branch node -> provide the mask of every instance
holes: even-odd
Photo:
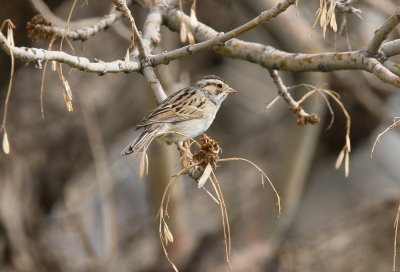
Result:
[[[317,114],[313,113],[309,114],[305,112],[303,108],[300,106],[296,107],[298,108],[292,110],[295,114],[296,112],[296,123],[300,126],[304,126],[308,124],[312,124],[312,125],[316,124],[320,122],[320,118]]]

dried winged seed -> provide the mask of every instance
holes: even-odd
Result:
[[[15,27],[11,22],[10,20],[9,22],[7,32],[7,39],[8,43],[12,46],[14,46],[13,28],[15,28]]]
[[[181,22],[180,37],[181,42],[184,43],[186,42],[187,38],[187,33],[186,26],[184,22]]]
[[[195,8],[194,6],[193,8],[193,4],[190,12],[190,21],[192,25],[197,24],[198,20],[197,19]],[[195,1],[192,3],[195,4]]]
[[[130,62],[130,58],[129,49],[127,49],[124,61],[126,68],[128,66]]]
[[[192,45],[195,43],[195,39],[191,31],[188,31],[187,35],[189,44]]]
[[[63,75],[61,78],[63,84],[64,90],[63,94],[66,106],[67,106],[67,110],[71,112],[73,111],[72,100],[72,94],[69,83],[68,82]]]
[[[320,20],[320,26],[323,27],[325,25],[326,21],[327,12],[326,3],[324,3],[321,13]]]
[[[166,239],[166,244],[168,244],[168,242],[173,243],[174,239],[172,234],[169,229],[167,224],[164,224],[164,228],[163,229],[164,235]]]
[[[337,3],[335,0],[333,4],[331,4],[331,5],[328,12],[328,18],[330,18],[330,26],[336,33],[337,31],[337,25],[335,15],[335,8]]]
[[[331,19],[330,24],[330,25],[334,32],[337,32],[337,25],[335,15],[334,13]]]
[[[199,188],[203,187],[206,182],[208,179],[212,171],[212,167],[210,163],[209,162],[204,170],[202,175],[198,181],[198,188]]]
[[[351,150],[350,138],[349,135],[346,135],[346,147],[349,153]]]
[[[345,149],[343,148],[339,154],[335,164],[335,169],[339,169],[342,163],[345,153]]]
[[[323,27],[323,36],[325,39],[326,33],[327,25],[326,23]]]
[[[72,100],[72,94],[70,86],[68,82],[64,76],[63,75],[61,79],[63,84],[64,90],[68,99],[68,100]]]
[[[144,176],[146,167],[145,162],[146,164],[145,155],[145,151],[143,151],[140,161],[139,172],[139,176],[142,177]]]
[[[8,155],[9,153],[10,155],[10,147],[8,139],[8,135],[5,131],[3,138],[2,146],[3,148],[4,153]]]
[[[56,71],[57,63],[56,61],[52,61],[51,64],[51,69],[52,71]]]
[[[348,177],[349,173],[349,154],[350,153],[346,152],[345,159],[345,177]]]

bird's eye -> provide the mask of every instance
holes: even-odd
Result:
[[[218,88],[222,88],[222,84],[220,83],[218,84],[217,85]]]

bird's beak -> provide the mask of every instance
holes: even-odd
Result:
[[[229,94],[233,94],[238,92],[232,88],[229,87],[227,91],[225,91]]]

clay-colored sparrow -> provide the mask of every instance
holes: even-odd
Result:
[[[178,91],[169,96],[160,104],[137,125],[137,129],[143,129],[142,133],[128,146],[122,152],[123,155],[127,155],[137,151],[141,152],[146,150],[154,139],[157,139],[169,143],[174,143],[196,137],[207,130],[212,123],[222,103],[228,95],[236,92],[221,78],[213,75],[209,75],[203,77],[193,85]]]

